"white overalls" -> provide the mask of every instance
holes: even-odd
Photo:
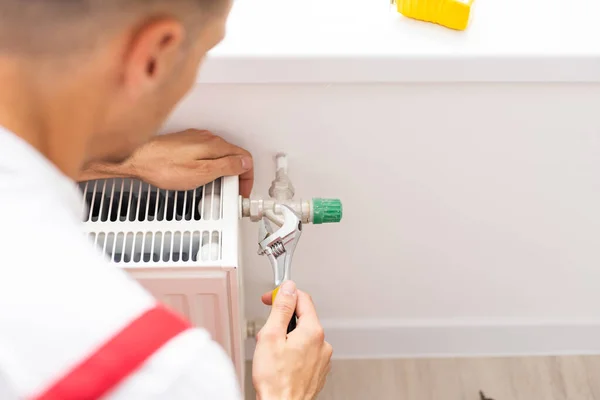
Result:
[[[146,399],[212,399],[225,400],[241,398],[233,365],[219,345],[204,330],[191,328],[187,322],[157,303],[154,298],[124,272],[108,263],[83,235],[80,219],[83,208],[82,200],[75,185],[30,145],[0,127],[0,399],[76,400],[104,398],[129,400]]]

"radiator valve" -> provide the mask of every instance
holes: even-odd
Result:
[[[282,153],[276,155],[276,167],[275,178],[272,182],[269,192],[269,199],[264,199],[255,197],[247,198],[241,198],[241,217],[249,217],[251,221],[256,222],[266,217],[274,223],[280,226],[284,223],[281,209],[282,204],[291,208],[298,214],[303,223],[323,224],[324,223],[336,223],[341,221],[342,217],[342,202],[338,199],[315,198],[308,200],[294,199],[295,190],[288,175],[288,169],[287,156]]]

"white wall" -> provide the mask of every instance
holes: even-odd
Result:
[[[568,343],[559,341],[566,334],[576,351],[600,350],[594,338],[554,329],[546,347],[533,344],[549,330],[536,331],[513,347],[505,344],[524,327],[600,325],[600,85],[520,84],[401,84],[395,85],[199,85],[176,112],[166,130],[194,127],[211,129],[254,153],[257,179],[256,193],[265,195],[273,173],[272,154],[282,150],[290,153],[291,175],[299,197],[340,197],[345,204],[343,224],[306,227],[294,260],[293,275],[300,287],[313,295],[322,318],[345,355],[390,355],[382,353],[480,353],[568,351]],[[256,226],[246,222],[244,232],[246,311],[248,318],[266,315],[267,309],[259,302],[259,295],[270,288],[272,274],[268,261],[256,255]],[[477,327],[467,335],[498,324],[510,330],[473,347],[463,331],[455,331],[458,342],[435,350],[429,345],[452,335],[448,327]],[[378,349],[376,341],[393,341],[395,336],[411,344]],[[428,340],[423,329],[439,328]],[[351,336],[362,329],[366,336]]]

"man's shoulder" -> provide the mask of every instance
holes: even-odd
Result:
[[[5,250],[16,248],[27,251],[29,255],[39,254],[42,249],[46,252],[45,257],[54,258],[54,253],[60,253],[64,258],[66,251],[74,256],[83,253],[87,256],[91,256],[96,253],[84,236],[82,223],[78,218],[72,202],[71,203],[60,195],[48,190],[43,183],[37,186],[30,187],[21,183],[7,187],[5,182],[0,199],[0,236],[2,240],[0,246]],[[72,251],[77,247],[79,251]]]
[[[75,234],[81,231],[80,219],[83,203],[75,184],[54,165],[28,144],[13,134],[0,130],[0,228],[0,233],[6,241],[22,243],[23,238],[12,233],[26,234],[30,237],[44,235],[47,241],[63,242],[61,235],[49,236],[51,232],[69,234]]]
[[[99,296],[109,290],[123,301],[149,305],[152,301],[147,292],[121,269],[109,263],[105,256],[84,233],[82,219],[78,218],[84,209],[76,210],[77,190],[73,185],[73,192],[57,190],[41,182],[37,186],[30,182],[21,182],[12,186],[12,190],[0,198],[0,249],[5,258],[0,263],[0,275],[13,282],[22,285],[30,278],[51,285],[56,289],[64,289],[68,294],[67,286],[76,282],[82,288],[86,287],[95,288],[87,293]],[[69,301],[56,296],[61,301]],[[119,308],[116,302],[113,307]]]

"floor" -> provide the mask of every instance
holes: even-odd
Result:
[[[574,357],[485,358],[457,359],[411,360],[342,360],[334,361],[331,374],[319,400],[507,400],[583,400],[600,399],[600,357]],[[247,369],[246,400],[255,398],[251,383],[250,373],[251,367],[249,362]]]

